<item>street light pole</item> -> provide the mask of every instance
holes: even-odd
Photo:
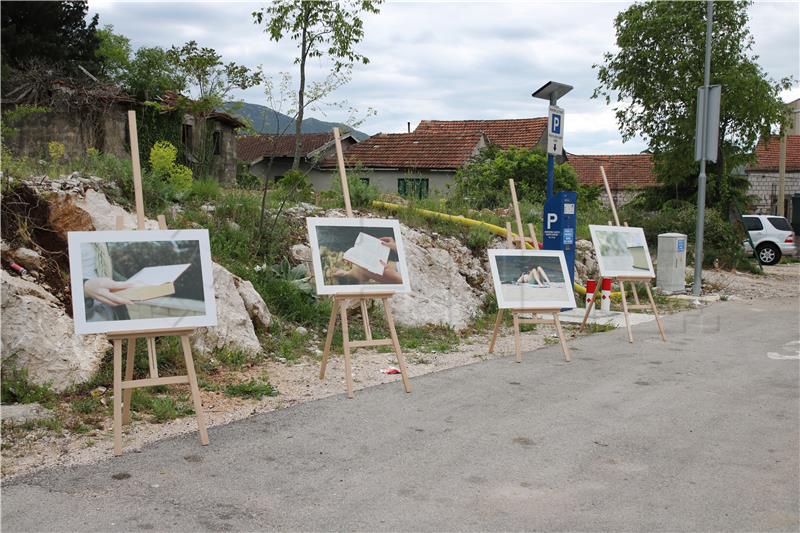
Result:
[[[712,29],[713,21],[713,0],[707,0],[707,7],[706,36],[705,51],[704,80],[703,92],[704,96],[703,114],[700,127],[700,171],[698,179],[697,212],[695,253],[695,265],[693,285],[693,296],[699,296],[701,292],[702,282],[704,223],[706,188],[706,150],[708,139],[706,129],[710,105],[709,100],[709,93],[711,62]]]
[[[554,165],[555,157],[553,153],[548,153],[547,164],[546,198],[549,199],[553,196],[554,184]],[[550,106],[557,106],[557,93],[553,92],[549,96],[549,102]]]

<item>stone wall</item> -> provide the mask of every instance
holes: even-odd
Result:
[[[97,121],[83,113],[77,108],[64,111],[55,110],[48,112],[27,115],[14,124],[17,134],[6,136],[3,140],[15,154],[38,158],[46,158],[48,153],[47,142],[56,141],[62,143],[65,148],[65,157],[71,159],[85,157],[87,148],[91,147],[118,157],[129,157],[126,132],[127,124],[127,107],[115,105],[106,110]]]
[[[778,188],[779,176],[777,172],[748,172],[748,178],[750,183],[748,194],[758,197],[753,212],[764,214],[776,214],[777,210]],[[793,194],[800,193],[800,172],[785,172],[785,217],[791,218],[791,198]]]

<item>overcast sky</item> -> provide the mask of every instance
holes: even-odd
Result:
[[[530,97],[532,92],[550,79],[573,85],[575,90],[558,102],[565,110],[565,148],[573,154],[636,153],[647,147],[639,138],[623,144],[611,109],[599,100],[589,98],[598,81],[591,65],[601,61],[603,52],[613,49],[614,37],[613,20],[630,2],[387,2],[381,6],[381,14],[364,17],[365,39],[356,49],[371,59],[369,64],[355,67],[351,82],[334,93],[330,100],[344,100],[362,112],[372,107],[377,113],[358,128],[369,134],[403,132],[425,118],[444,120],[518,118],[547,115],[547,102]],[[294,41],[272,42],[252,20],[251,13],[266,4],[238,2],[175,3],[89,1],[91,15],[99,12],[101,25],[109,25],[130,39],[134,49],[142,45],[169,47],[192,39],[221,53],[224,60],[251,66],[263,65],[266,73],[296,72]],[[800,2],[758,2],[750,8],[750,26],[761,65],[774,80],[789,75],[800,80]],[[310,113],[315,118],[334,121],[346,120],[347,113],[334,108]],[[246,101],[268,105],[262,87],[234,95]],[[311,79],[323,77],[327,65],[316,60],[312,65]],[[786,102],[800,97],[800,87],[784,93]]]

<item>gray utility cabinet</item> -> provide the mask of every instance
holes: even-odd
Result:
[[[679,233],[667,233],[658,235],[658,244],[656,274],[656,284],[663,294],[680,294],[685,292],[685,280],[687,236]]]

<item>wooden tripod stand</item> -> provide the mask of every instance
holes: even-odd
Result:
[[[354,398],[351,359],[351,349],[389,345],[393,347],[400,369],[404,388],[407,393],[411,393],[411,385],[409,380],[404,357],[398,339],[392,313],[389,304],[389,300],[395,293],[391,291],[386,292],[337,294],[333,296],[333,302],[320,369],[320,379],[324,379],[338,313],[341,320],[347,397]],[[378,300],[382,302],[390,335],[389,339],[373,339],[367,305],[370,300]],[[358,301],[360,306],[366,340],[351,341],[349,337],[349,327],[347,314],[349,301]],[[338,128],[333,129],[342,190],[347,216],[353,218],[340,135]]]
[[[116,333],[107,335],[113,346],[113,413],[114,455],[122,455],[122,424],[130,424],[130,412],[132,391],[136,388],[176,384],[188,384],[191,392],[201,444],[206,446],[209,441],[195,370],[189,336],[194,332],[193,328],[176,330],[147,330]],[[166,336],[179,336],[186,366],[186,375],[165,377],[159,377],[158,370],[155,338]],[[138,230],[145,230],[142,183],[140,165],[135,111],[129,111],[128,115],[137,221]],[[146,338],[150,378],[133,380],[133,370],[136,341],[139,338]],[[127,339],[127,353],[125,369],[125,379],[122,378],[122,341]],[[158,215],[159,229],[167,229],[165,217]],[[116,230],[125,230],[122,217],[116,219]]]
[[[623,313],[629,342],[633,344],[633,338],[629,314],[629,310],[636,309],[649,309],[653,312],[659,331],[662,341],[666,342],[666,338],[662,322],[652,295],[651,286],[652,277],[648,276],[642,277],[621,276],[616,276],[611,278],[617,280],[620,288]],[[614,219],[614,225],[620,226],[620,222],[613,197],[604,168],[601,165],[600,169],[605,188],[608,196]],[[636,283],[640,283],[645,286],[649,301],[649,304],[641,304],[639,298],[636,288]],[[585,313],[579,329],[580,332],[585,328],[589,315],[595,303],[595,299],[593,297],[586,307]],[[625,289],[625,282],[630,282],[635,304],[630,306],[627,302],[627,297]],[[607,225],[613,225],[610,220]],[[628,226],[626,221],[623,226]]]
[[[565,361],[571,362],[571,355],[559,318],[560,308],[510,308],[513,322],[515,346],[515,359],[517,363],[522,363],[521,347],[520,324],[541,324],[554,325],[558,336]],[[518,235],[514,236],[510,222],[506,222],[506,236],[509,246],[513,248],[517,245],[523,250],[529,245],[536,250],[540,249],[535,233],[533,224],[527,224],[530,235],[530,244],[524,235],[522,221],[513,178],[509,180],[513,207],[518,231]],[[505,309],[499,307],[488,352],[493,353],[496,341],[502,321]],[[552,315],[552,318],[540,318],[536,315]],[[530,318],[519,317],[523,314],[533,316]]]

